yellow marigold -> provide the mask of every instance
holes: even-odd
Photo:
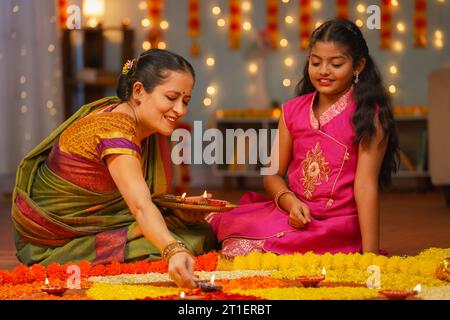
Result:
[[[300,269],[303,270],[306,266],[306,262],[303,257],[303,255],[299,254],[294,254],[292,260],[292,267],[296,269]]]
[[[361,257],[361,254],[357,253],[353,254],[348,254],[346,258],[345,263],[346,268],[350,269],[357,268],[359,264],[359,261]]]
[[[319,261],[318,258],[319,257],[311,252],[306,252],[308,253],[303,254],[304,265],[308,268],[308,267],[310,268],[317,265]]]
[[[381,280],[381,285],[382,289],[407,290],[412,290],[416,285],[420,284],[423,286],[434,287],[446,285],[446,283],[442,281],[435,279],[431,277],[426,277],[414,275],[398,273],[382,273]]]
[[[322,256],[321,265],[321,266],[326,268],[327,270],[332,268],[332,265],[333,255],[329,253],[327,253]]]
[[[261,261],[261,268],[264,270],[273,270],[278,269],[279,265],[279,260],[276,254],[272,253],[267,253],[263,255]]]
[[[450,248],[444,248],[446,249],[438,248],[430,248],[421,252],[421,253],[417,256],[421,258],[432,259],[436,259],[440,260],[446,257],[450,257]]]
[[[345,264],[346,260],[346,255],[341,253],[340,253],[333,255],[333,263],[332,268],[335,270],[342,270],[346,268]]]
[[[282,255],[278,257],[279,261],[279,269],[282,270],[286,270],[292,267],[293,255]]]
[[[256,252],[252,252],[246,257],[248,261],[248,269],[253,270],[262,269],[261,263],[262,259],[263,253]]]
[[[248,261],[247,257],[242,256],[238,256],[234,258],[233,263],[233,269],[236,270],[247,270],[248,268]]]
[[[387,263],[386,266],[386,272],[388,272],[395,273],[399,271],[399,264],[402,259],[404,259],[398,256],[394,256],[389,258]]]
[[[384,270],[386,266],[389,259],[388,258],[388,257],[381,255],[376,255],[378,256],[374,257],[372,264],[377,266],[382,270]]]
[[[362,255],[359,260],[359,267],[365,270],[371,265],[373,264],[373,261],[376,256],[374,253],[366,253]]]
[[[378,291],[365,288],[358,288],[342,287],[328,288],[322,287],[320,288],[279,288],[267,289],[245,290],[233,290],[230,292],[234,293],[258,296],[270,300],[359,300],[377,297],[379,295]]]
[[[412,259],[410,258],[404,258],[399,262],[398,266],[399,272],[404,273],[411,273],[411,269]]]
[[[425,261],[421,261],[418,263],[419,267],[419,274],[423,276],[431,277],[435,277],[435,272],[437,267],[437,263],[433,261],[427,260],[423,260]]]
[[[119,285],[99,283],[95,283],[86,293],[88,297],[98,300],[127,300],[142,299],[148,297],[156,298],[157,297],[169,295],[178,295],[181,291],[181,289],[175,288],[169,288],[148,286],[134,285]]]

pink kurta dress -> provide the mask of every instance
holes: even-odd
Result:
[[[211,215],[209,221],[218,239],[222,244],[222,254],[230,257],[247,254],[253,251],[265,251],[280,254],[304,253],[310,251],[320,254],[325,253],[351,253],[360,252],[362,248],[360,230],[354,193],[354,181],[357,163],[358,147],[353,144],[355,133],[352,123],[352,118],[356,108],[352,89],[344,95],[317,120],[312,108],[317,93],[308,94],[289,101],[283,107],[284,121],[291,135],[293,145],[291,162],[288,171],[289,187],[301,201],[309,206],[313,220],[301,231],[290,226],[288,213],[278,209],[272,199],[252,192],[246,193],[239,201],[240,207],[231,211]]]

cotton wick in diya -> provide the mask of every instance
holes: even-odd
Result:
[[[198,280],[197,285],[203,293],[208,293],[220,291],[222,290],[222,286],[213,284],[215,280],[215,275],[212,275],[210,281],[211,282],[205,282],[199,281]]]
[[[207,191],[205,189],[204,193],[201,198],[200,203],[200,204],[207,205],[209,204]]]
[[[301,276],[297,277],[297,280],[301,282],[304,287],[317,287],[321,281],[322,282],[326,277],[326,269],[324,268],[322,269],[322,273],[321,275]]]
[[[181,197],[179,196],[176,197],[176,202],[183,203],[185,202],[186,198],[186,193],[187,192],[183,193]]]
[[[56,285],[50,285],[49,279],[48,278],[46,274],[46,276],[44,286],[41,287],[41,290],[46,293],[51,295],[62,296],[67,290],[67,288]]]
[[[211,198],[212,199],[208,198],[208,194],[206,190],[205,191],[202,197],[203,203],[207,204],[207,205],[219,207],[224,207],[228,205],[230,203],[228,202],[223,200],[219,200]]]
[[[378,292],[383,295],[388,299],[391,300],[404,300],[410,297],[417,295],[421,292],[421,286],[419,283],[412,291],[410,290],[383,290]]]

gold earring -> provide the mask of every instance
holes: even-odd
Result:
[[[359,73],[356,73],[356,77],[354,81],[355,84],[358,84],[359,82]]]

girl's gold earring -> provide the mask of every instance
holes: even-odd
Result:
[[[355,84],[358,84],[359,82],[359,75],[360,74],[356,73],[356,77],[354,81]]]

